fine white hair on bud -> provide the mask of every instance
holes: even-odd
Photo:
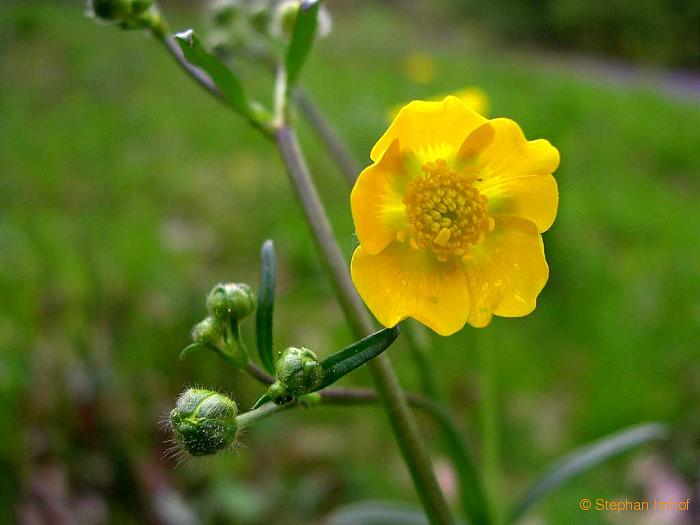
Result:
[[[238,409],[236,403],[226,396],[217,392],[198,388],[190,388],[179,396],[173,409],[170,414],[169,421],[173,431],[175,441],[187,452],[193,456],[209,455],[233,446],[236,438]]]
[[[323,371],[317,356],[314,352],[306,348],[289,347],[282,352],[275,366],[275,374],[276,380],[268,391],[271,399],[277,404],[283,404],[291,401],[294,397],[312,392],[321,384],[323,377]]]

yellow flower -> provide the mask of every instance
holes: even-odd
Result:
[[[518,125],[509,119],[487,119],[472,111],[456,97],[450,96],[439,102],[414,101],[404,107],[369,154],[373,163],[360,174],[351,195],[352,214],[360,244],[352,257],[351,272],[357,290],[374,315],[383,325],[391,327],[407,317],[415,318],[441,335],[450,335],[468,324],[478,327],[486,326],[494,315],[515,317],[527,315],[534,310],[537,297],[549,277],[541,236],[553,223],[558,206],[558,189],[552,174],[559,164],[559,152],[546,140],[527,141]]]
[[[459,99],[471,110],[481,115],[486,116],[489,109],[489,99],[485,92],[480,88],[473,86],[451,93]],[[388,122],[393,121],[405,104],[392,106],[388,113]],[[441,101],[445,98],[445,94],[435,97],[431,97],[428,101]]]

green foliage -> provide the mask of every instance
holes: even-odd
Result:
[[[214,359],[189,359],[180,366],[174,359],[188,341],[188,327],[203,316],[202,293],[213,281],[257,279],[259,244],[274,231],[278,258],[275,337],[281,347],[298,343],[314,348],[342,348],[350,340],[307,235],[306,226],[269,145],[184,78],[161,49],[138,34],[117,32],[86,21],[75,5],[3,4],[0,144],[4,190],[0,191],[0,401],[6,410],[0,426],[0,522],[11,523],[28,487],[41,473],[38,462],[49,460],[71,482],[65,492],[74,499],[77,487],[95,488],[116,523],[142,523],[157,495],[143,480],[146,471],[189,494],[177,504],[207,522],[308,524],[343,502],[372,498],[410,500],[398,455],[391,452],[385,418],[376,409],[321,409],[269,419],[247,435],[244,453],[171,471],[170,464],[143,460],[160,457],[163,436],[156,421],[187,380],[235,392],[241,406],[251,406],[260,390]],[[561,150],[559,217],[544,239],[552,276],[531,317],[496,321],[488,330],[467,330],[451,339],[429,339],[442,388],[474,444],[479,422],[474,403],[483,351],[495,355],[507,492],[524,493],[534,473],[575,446],[641,420],[660,419],[682,426],[696,418],[700,354],[696,333],[700,272],[697,244],[700,155],[699,106],[645,82],[613,83],[606,77],[576,76],[529,54],[515,58],[471,41],[456,27],[448,40],[397,11],[370,8],[336,15],[337,29],[305,67],[303,83],[363,160],[384,127],[387,108],[403,100],[434,95],[476,83],[490,95],[493,115],[516,118],[530,138],[546,137]],[[629,457],[575,479],[534,510],[547,523],[575,523],[582,518],[576,501],[587,494],[618,495],[630,490]],[[346,186],[320,149],[309,148],[310,163],[348,258],[354,245]],[[403,80],[398,66],[408,43],[434,51],[439,76],[431,86],[417,87]],[[405,386],[416,385],[406,350],[399,339],[390,351]],[[693,441],[689,430],[681,454],[692,465]],[[354,385],[369,384],[361,370],[345,380]],[[174,13],[176,20],[192,21],[196,13]]]
[[[273,374],[274,368],[273,345],[273,315],[276,280],[276,265],[274,245],[273,240],[266,240],[263,244],[261,250],[261,257],[260,280],[258,292],[258,307],[256,313],[256,343],[260,360],[267,371]]]
[[[602,438],[591,444],[580,447],[570,452],[548,469],[546,473],[531,487],[521,501],[515,505],[511,520],[516,521],[533,505],[549,493],[568,482],[573,478],[600,465],[611,458],[647,443],[669,439],[670,430],[666,425],[655,423],[645,423],[623,430]]]
[[[264,126],[265,113],[258,104],[250,100],[239,80],[235,74],[213,54],[206,50],[192,30],[188,30],[174,35],[185,57],[189,63],[202,69],[208,74],[221,92],[229,105],[242,116],[256,126]]]
[[[339,380],[339,379],[373,359],[388,348],[396,339],[399,333],[399,327],[383,329],[368,336],[338,352],[333,354],[321,362],[321,366],[323,370],[323,379],[318,388],[323,388]]]
[[[285,57],[285,65],[287,73],[287,83],[289,88],[292,88],[297,82],[314,42],[318,20],[318,16],[320,4],[320,0],[304,0],[300,4],[296,18],[290,44]]]
[[[693,0],[681,0],[670,2],[666,0],[615,0],[604,2],[592,2],[585,0],[499,0],[488,2],[470,1],[451,2],[452,9],[483,25],[493,36],[506,42],[520,45],[524,42],[544,44],[556,49],[567,48],[639,61],[686,67],[696,69],[700,63],[700,42],[698,38],[698,24],[700,20],[700,4]]]
[[[399,326],[380,330],[331,355],[320,362],[314,352],[305,348],[290,347],[281,352],[275,367],[275,382],[269,389],[256,403],[253,407],[257,407],[270,400],[278,404],[284,404],[289,402],[299,395],[315,392],[333,384],[346,375],[372,360],[389,347],[397,338],[399,331]]]

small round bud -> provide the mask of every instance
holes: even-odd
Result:
[[[208,345],[216,345],[220,340],[224,333],[224,327],[220,321],[212,317],[208,317],[195,325],[192,330],[192,340],[197,343]]]
[[[273,401],[278,404],[283,404],[292,400],[294,396],[312,392],[322,383],[323,372],[316,354],[307,348],[300,348],[290,347],[283,351],[275,367],[276,382],[270,388],[268,392]]]
[[[227,320],[231,315],[240,320],[249,315],[255,310],[255,297],[252,291],[248,285],[244,283],[228,283],[226,284],[220,284],[214,287],[207,297],[207,307],[210,313],[219,320]]]
[[[130,0],[89,0],[88,5],[88,10],[97,18],[107,21],[112,21],[120,19],[129,13],[130,5]]]
[[[170,414],[170,420],[176,440],[193,456],[199,456],[212,454],[233,444],[235,440],[237,428],[236,416],[238,412],[236,403],[224,395],[204,389],[192,389],[187,390],[180,395],[173,410]]]

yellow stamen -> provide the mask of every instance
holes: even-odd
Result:
[[[450,169],[443,159],[426,163],[422,168],[423,174],[417,177],[410,182],[403,200],[409,227],[401,232],[399,240],[407,237],[410,245],[414,250],[430,248],[439,261],[447,261],[450,256],[458,256],[463,260],[469,257],[470,247],[480,243],[495,226],[494,220],[488,215],[487,208],[488,199],[472,186],[479,178],[471,174],[459,173]]]
[[[441,246],[445,246],[449,240],[450,236],[451,236],[451,232],[448,228],[444,227],[444,229],[443,227],[435,238],[433,242]]]

